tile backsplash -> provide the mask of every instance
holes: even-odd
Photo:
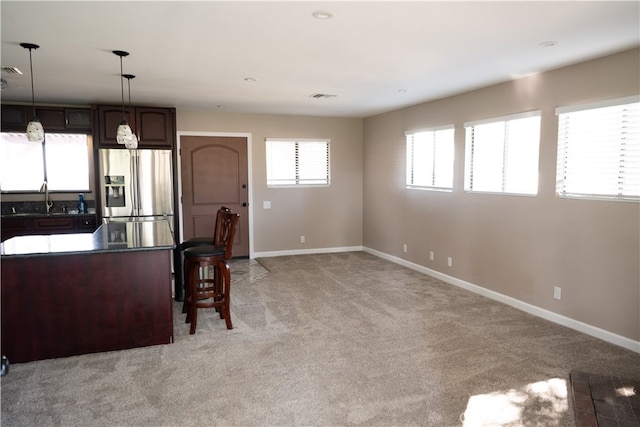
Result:
[[[0,202],[1,211],[1,215],[10,215],[16,213],[46,213],[46,208],[43,201],[14,201],[12,202]],[[73,210],[77,210],[78,200],[74,199],[75,200],[59,200],[53,201],[53,205],[49,212],[58,213]],[[95,200],[90,200],[84,199],[88,210],[95,210],[96,207]]]

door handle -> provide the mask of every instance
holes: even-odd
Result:
[[[248,205],[249,204],[245,202],[243,203],[242,204],[243,207],[247,207]]]

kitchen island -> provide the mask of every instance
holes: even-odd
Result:
[[[1,330],[2,354],[8,356],[10,363],[14,363],[169,343],[173,342],[171,259],[175,243],[168,221],[156,221],[111,223],[102,225],[93,233],[23,236],[13,237],[0,245],[1,277]]]

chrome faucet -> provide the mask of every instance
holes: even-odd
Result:
[[[50,213],[50,209],[52,208],[53,204],[53,202],[49,199],[48,184],[46,180],[44,180],[42,185],[40,189],[41,194],[43,191],[45,194],[45,200],[44,200],[47,214],[48,213]]]

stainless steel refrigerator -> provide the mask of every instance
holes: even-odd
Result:
[[[144,221],[167,220],[173,232],[173,189],[172,154],[171,150],[127,149],[99,149],[99,174],[101,181],[101,212],[104,222]]]

